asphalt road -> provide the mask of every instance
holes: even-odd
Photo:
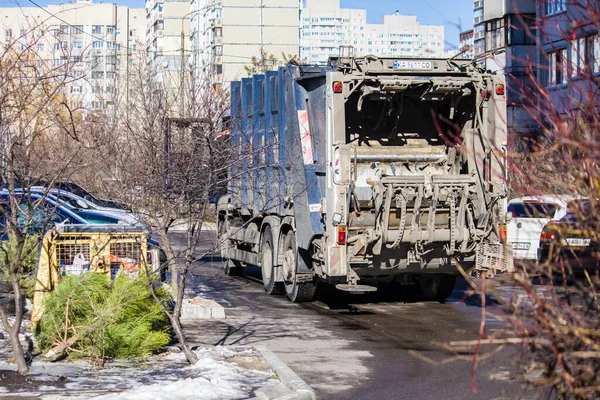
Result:
[[[310,385],[315,389],[319,399],[487,399],[548,398],[547,394],[521,388],[515,373],[517,349],[505,349],[479,364],[475,372],[476,392],[471,387],[471,352],[460,353],[470,359],[450,361],[453,355],[439,345],[454,340],[474,340],[479,330],[482,312],[479,296],[466,298],[460,284],[446,303],[420,301],[409,293],[397,294],[349,295],[327,287],[319,289],[317,301],[309,304],[292,304],[283,296],[269,296],[264,293],[258,267],[247,267],[243,277],[228,277],[223,274],[220,257],[208,255],[195,266],[189,290],[218,302],[226,308],[226,319],[197,322],[186,325],[186,332],[193,345],[247,344],[265,346],[273,351]],[[498,323],[488,317],[486,330],[502,329]],[[200,251],[212,247],[208,233]],[[424,357],[435,360],[437,364],[425,361]]]

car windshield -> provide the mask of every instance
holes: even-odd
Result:
[[[118,224],[119,220],[118,218],[107,215],[92,212],[82,211],[81,210],[76,213],[83,218],[89,223],[98,224]]]
[[[75,210],[82,209],[86,209],[90,207],[83,207],[81,206],[85,204],[84,202],[78,203],[78,201],[77,200],[65,195],[56,193],[55,197],[57,197],[64,206],[73,211]]]
[[[553,218],[557,208],[557,204],[547,203],[513,203],[508,205],[508,212],[512,213],[512,216],[516,218]]]

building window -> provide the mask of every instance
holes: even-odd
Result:
[[[26,30],[24,29],[20,29],[20,35],[21,37],[26,35]]]
[[[68,49],[69,45],[68,41],[62,41],[61,44],[61,48],[64,49]]]
[[[108,49],[112,49],[116,48],[116,42],[112,41],[110,41],[106,43]]]
[[[596,34],[598,35],[591,36],[588,40],[590,52],[590,60],[592,64],[592,70],[595,74],[600,72],[600,34]]]
[[[505,47],[505,28],[504,19],[498,19],[486,23],[486,51],[491,51]]]
[[[566,11],[566,8],[567,0],[546,0],[545,9],[546,15],[548,16],[562,12]]]
[[[76,41],[73,43],[73,47],[77,49],[81,49],[83,44],[81,41]]]
[[[76,34],[83,33],[83,26],[81,25],[72,25],[71,28],[71,34]]]
[[[92,34],[102,34],[102,26],[100,25],[93,25],[92,28]]]
[[[562,49],[555,52],[548,53],[549,65],[548,85],[551,86],[559,85],[567,83],[566,76],[568,61],[567,53],[567,49]]]
[[[7,39],[10,39],[12,36],[12,29],[6,29],[5,31],[5,35]]]
[[[67,25],[61,25],[60,28],[60,33],[63,34],[68,34],[69,30],[69,26]]]
[[[110,34],[114,34],[115,32],[115,27],[113,26],[106,26],[106,33],[110,35]]]
[[[507,24],[507,45],[534,45],[536,42],[536,22],[534,14],[522,14],[518,16],[509,16]]]
[[[104,72],[102,71],[92,71],[92,79],[103,79],[104,77]]]
[[[54,48],[56,50],[60,50],[61,46],[61,43],[55,43]]]
[[[71,92],[74,93],[81,93],[81,86],[74,86],[71,88]]]
[[[37,46],[38,51],[44,51],[44,45],[43,43],[39,43]]]
[[[582,75],[585,71],[586,65],[588,64],[589,60],[588,54],[589,52],[587,47],[585,38],[579,38],[579,39],[571,41],[570,64],[570,75],[574,77]]]
[[[102,41],[95,41],[92,43],[92,47],[95,49],[100,49],[104,48],[104,42]]]

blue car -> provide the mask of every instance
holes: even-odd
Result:
[[[62,205],[52,196],[45,196],[41,194],[22,191],[18,190],[15,195],[19,200],[19,213],[17,221],[24,228],[27,223],[27,228],[29,233],[42,233],[48,230],[55,224],[118,224],[120,219],[91,211],[79,214],[73,212],[66,207]],[[0,201],[5,212],[0,213],[0,224],[4,232],[7,223],[5,214],[11,214],[8,190],[0,191]]]

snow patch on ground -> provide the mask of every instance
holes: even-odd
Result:
[[[170,398],[183,399],[239,399],[252,397],[256,390],[262,387],[280,384],[272,370],[257,370],[247,366],[243,367],[230,360],[234,357],[250,356],[262,359],[260,354],[254,348],[245,346],[201,348],[195,352],[199,360],[194,366],[188,365],[182,353],[174,353],[127,361],[117,361],[109,363],[102,369],[95,368],[90,364],[80,361],[73,362],[67,361],[53,363],[44,361],[34,361],[28,377],[33,381],[38,382],[39,386],[34,389],[35,393],[48,396],[82,394],[103,394],[98,399],[122,399],[145,400]],[[0,366],[13,369],[14,365],[1,361]],[[31,389],[15,390],[15,394],[23,392],[31,393]]]
[[[197,364],[182,370],[193,371],[200,376],[180,379],[176,381],[160,381],[151,385],[139,385],[123,392],[97,397],[104,400],[115,399],[143,400],[173,398],[182,399],[238,399],[245,398],[254,385],[268,376],[264,373],[254,376],[256,374],[247,374],[238,367],[233,364],[204,357]]]

